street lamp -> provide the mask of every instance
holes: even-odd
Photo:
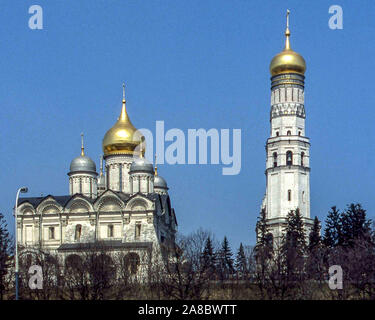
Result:
[[[18,189],[16,197],[15,207],[14,211],[15,215],[15,284],[16,296],[16,300],[18,300],[18,290],[19,274],[18,258],[18,236],[17,223],[18,203],[19,194],[28,192],[28,188],[26,187],[22,187]]]

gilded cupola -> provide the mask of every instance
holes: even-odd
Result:
[[[299,74],[304,75],[306,68],[306,64],[304,58],[299,54],[291,49],[290,44],[289,16],[290,12],[291,11],[287,10],[287,24],[285,34],[286,37],[284,50],[275,56],[272,60],[270,66],[270,70],[271,76],[274,76],[287,73],[295,73]]]
[[[144,139],[142,135],[138,134],[137,130],[132,123],[127,113],[126,107],[125,90],[125,86],[123,83],[123,94],[122,107],[120,115],[117,121],[112,128],[108,130],[103,139],[102,145],[104,154],[104,156],[112,155],[125,154],[133,155],[136,151],[137,145],[138,147],[143,139]]]

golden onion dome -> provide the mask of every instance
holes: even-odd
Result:
[[[123,96],[122,107],[120,115],[117,121],[112,128],[108,130],[103,139],[102,145],[104,154],[106,156],[110,155],[123,154],[128,154],[132,155],[136,153],[136,149],[141,143],[145,138],[137,132],[137,130],[131,122],[126,109],[125,90]]]
[[[289,15],[290,11],[288,9],[287,14],[287,25],[285,34],[286,38],[284,50],[275,56],[272,60],[270,64],[270,70],[271,76],[275,76],[280,74],[289,73],[296,73],[304,75],[306,68],[306,64],[304,59],[301,55],[294,51],[290,47],[290,42],[289,19]]]

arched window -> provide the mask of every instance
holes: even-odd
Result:
[[[287,132],[287,136],[290,136],[291,135],[291,131],[289,129]]]
[[[277,167],[277,152],[274,152],[273,155],[273,166],[276,167]]]
[[[301,152],[301,166],[304,166],[304,152]]]
[[[286,164],[289,166],[293,164],[293,155],[292,151],[287,151],[286,156]]]
[[[82,226],[79,224],[77,224],[75,228],[75,240],[78,241],[79,241],[81,236]]]
[[[279,136],[279,131],[276,131],[276,136]]]
[[[49,239],[51,240],[55,239],[55,228],[53,227],[49,227]]]
[[[298,131],[298,135],[301,136],[301,131]]]
[[[273,248],[273,235],[270,233],[268,233],[265,238],[266,246],[270,247],[268,248]]]
[[[289,188],[288,193],[288,201],[291,201],[291,191]]]
[[[140,239],[141,233],[141,223],[136,223],[135,235],[135,239]]]
[[[140,265],[140,258],[138,254],[133,252],[131,252],[126,255],[124,259],[125,269],[125,271],[133,275],[137,273],[139,265]]]

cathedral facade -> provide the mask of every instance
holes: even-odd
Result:
[[[80,155],[71,161],[68,177],[70,194],[61,196],[27,197],[19,199],[17,227],[18,233],[18,243],[23,249],[39,248],[61,254],[64,258],[89,248],[97,243],[111,251],[123,251],[129,253],[138,263],[154,249],[169,248],[174,244],[177,227],[177,222],[175,212],[171,205],[167,183],[157,172],[157,167],[144,158],[144,139],[130,121],[126,108],[125,91],[120,115],[114,126],[105,134],[102,145],[104,155],[101,159],[100,172],[97,172],[95,162],[85,154],[83,139]],[[103,172],[103,159],[105,164]]]
[[[286,225],[286,219],[289,212],[298,208],[300,212],[308,235],[313,223],[310,217],[310,142],[305,131],[305,122],[306,118],[304,92],[306,63],[303,57],[291,49],[290,43],[289,10],[287,16],[287,25],[285,35],[285,49],[273,58],[270,65],[271,83],[270,136],[266,141],[266,192],[263,200],[262,207],[266,214],[267,225],[270,233],[275,240],[280,240]]]

